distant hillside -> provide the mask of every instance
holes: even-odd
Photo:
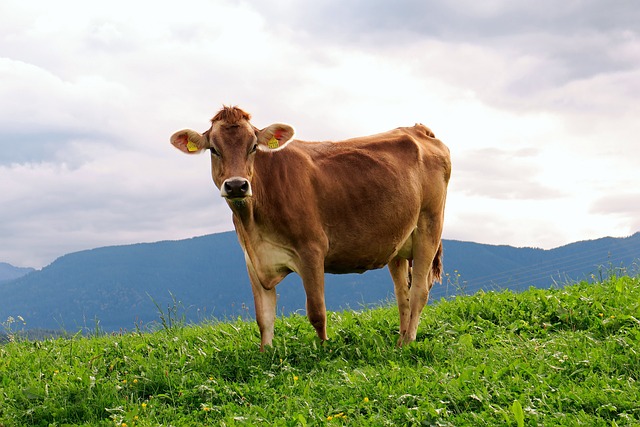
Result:
[[[12,280],[14,280],[27,274],[36,270],[32,268],[28,268],[16,267],[8,263],[0,262],[0,283],[6,282]]]
[[[196,321],[214,316],[219,318],[243,316],[253,316],[253,300],[241,249],[233,231],[182,240],[99,248],[65,255],[43,269],[0,285],[0,319],[20,315],[26,320],[28,328],[65,329],[71,332],[94,329],[98,319],[100,328],[106,331],[143,327],[159,318],[156,303],[165,311],[174,304],[172,297],[181,302],[180,315],[185,314],[188,321]],[[550,250],[488,245],[457,241],[444,241],[446,277],[442,284],[433,286],[431,301],[457,293],[506,288],[521,290],[531,286],[544,287],[585,279],[615,267],[631,267],[640,257],[640,232],[628,238],[607,238],[576,243]],[[374,304],[393,300],[393,287],[387,268],[362,274],[326,275],[327,306],[330,310]],[[287,314],[305,308],[304,292],[299,277],[293,273],[278,286],[278,312]]]

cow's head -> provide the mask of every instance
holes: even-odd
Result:
[[[221,196],[229,200],[241,200],[252,195],[251,181],[254,173],[254,160],[258,151],[269,152],[281,150],[290,142],[294,134],[294,130],[291,126],[279,123],[273,124],[261,130],[254,127],[249,121],[251,115],[236,107],[225,107],[212,118],[210,129],[202,134],[190,129],[184,129],[173,134],[170,139],[171,143],[181,151],[187,154],[196,154],[208,149],[211,154],[211,163],[212,177],[215,184],[221,191]]]

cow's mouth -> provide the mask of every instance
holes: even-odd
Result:
[[[233,207],[237,209],[244,209],[247,205],[247,198],[243,198],[229,199],[227,197],[227,200],[230,204]]]

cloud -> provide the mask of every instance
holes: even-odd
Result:
[[[79,78],[75,82],[65,81],[48,71],[36,66],[7,58],[0,58],[0,98],[12,101],[0,103],[0,137],[11,144],[13,150],[3,150],[0,154],[0,164],[58,158],[62,162],[69,152],[69,144],[81,140],[86,144],[100,141],[113,136],[109,124],[117,122],[123,114],[123,106],[127,105],[128,91],[122,86],[97,76]]]
[[[597,214],[613,217],[630,230],[636,231],[640,229],[640,193],[634,191],[628,187],[619,189],[617,193],[605,195],[597,200],[591,205],[590,212]]]
[[[485,148],[464,152],[456,161],[456,167],[458,171],[456,188],[468,195],[486,197],[493,199],[515,199],[522,200],[551,199],[566,195],[568,190],[562,190],[546,186],[538,181],[539,176],[543,173],[544,164],[537,158],[540,152],[537,148],[514,150],[504,150],[496,148]]]
[[[311,49],[322,44],[338,50],[357,50],[396,57],[422,75],[473,89],[481,99],[493,105],[511,109],[535,109],[549,105],[544,103],[550,97],[556,97],[556,108],[563,108],[567,93],[555,90],[573,82],[637,70],[639,42],[636,22],[640,21],[640,10],[633,1],[622,1],[612,5],[593,0],[558,4],[549,0],[533,4],[515,3],[506,1],[447,3],[410,0],[391,3],[381,1],[317,2],[298,9],[288,0],[256,6],[281,33],[283,25]]]

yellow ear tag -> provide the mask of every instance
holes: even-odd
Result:
[[[273,136],[268,142],[268,144],[267,144],[270,149],[274,149],[279,148],[279,141]]]
[[[186,146],[189,152],[193,152],[198,151],[198,147],[193,141],[189,140]]]

